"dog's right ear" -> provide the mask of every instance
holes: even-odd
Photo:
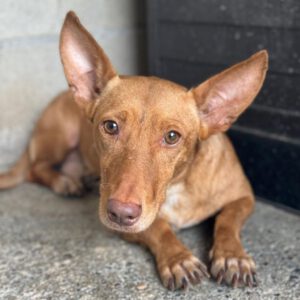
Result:
[[[93,105],[95,101],[104,88],[108,81],[117,75],[108,58],[101,47],[97,43],[90,33],[82,26],[78,18],[74,12],[70,11],[66,16],[60,35],[60,54],[66,77],[69,85],[73,91],[76,102],[88,113]]]

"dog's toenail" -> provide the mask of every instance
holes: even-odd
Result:
[[[233,288],[236,288],[238,285],[238,275],[236,272],[233,276],[232,280],[232,284]]]
[[[188,286],[188,282],[186,278],[184,277],[182,280],[182,289],[185,290],[186,290]]]

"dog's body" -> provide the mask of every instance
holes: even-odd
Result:
[[[220,282],[224,279],[228,284],[252,286],[255,282],[255,266],[253,260],[244,251],[239,235],[242,225],[254,208],[254,196],[230,142],[223,133],[244,109],[253,101],[263,82],[267,67],[267,53],[262,52],[214,77],[190,91],[181,86],[158,78],[134,76],[129,77],[117,75],[103,51],[79,22],[74,13],[68,13],[61,35],[61,55],[67,79],[72,90],[62,93],[49,106],[39,120],[28,147],[21,159],[11,171],[0,176],[0,188],[9,188],[25,180],[44,184],[60,194],[80,195],[83,189],[81,178],[85,176],[97,176],[101,178],[100,191],[101,199],[99,213],[101,221],[111,229],[121,232],[127,240],[145,244],[155,255],[159,272],[164,285],[170,289],[185,287],[190,283],[195,284],[208,274],[204,265],[183,245],[177,240],[170,226],[177,228],[189,227],[219,212],[215,225],[213,246],[210,253],[212,275]]]

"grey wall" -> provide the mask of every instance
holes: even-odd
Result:
[[[287,0],[283,1],[269,0],[184,0],[148,0],[149,27],[149,73],[167,78],[188,86],[193,86],[235,63],[241,61],[260,49],[267,49],[269,53],[269,68],[263,88],[253,103],[237,121],[229,132],[244,168],[258,196],[295,208],[300,209],[299,195],[300,181],[300,30],[300,0]]]
[[[133,74],[144,72],[143,63],[145,54],[143,46],[144,36],[144,19],[143,0],[72,0],[68,1],[58,0],[45,0],[41,1],[29,0],[24,1],[16,0],[5,0],[1,2],[0,17],[0,170],[5,169],[15,161],[23,150],[33,127],[40,113],[49,102],[58,92],[67,87],[60,62],[58,50],[58,44],[59,32],[66,12],[72,9],[77,13],[82,22],[95,37],[108,54],[119,73],[126,74]]]

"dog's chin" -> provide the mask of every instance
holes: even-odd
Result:
[[[150,226],[141,226],[138,224],[137,224],[130,226],[122,226],[112,222],[106,219],[107,220],[101,220],[101,221],[107,228],[116,232],[123,233],[137,233],[145,230]]]

